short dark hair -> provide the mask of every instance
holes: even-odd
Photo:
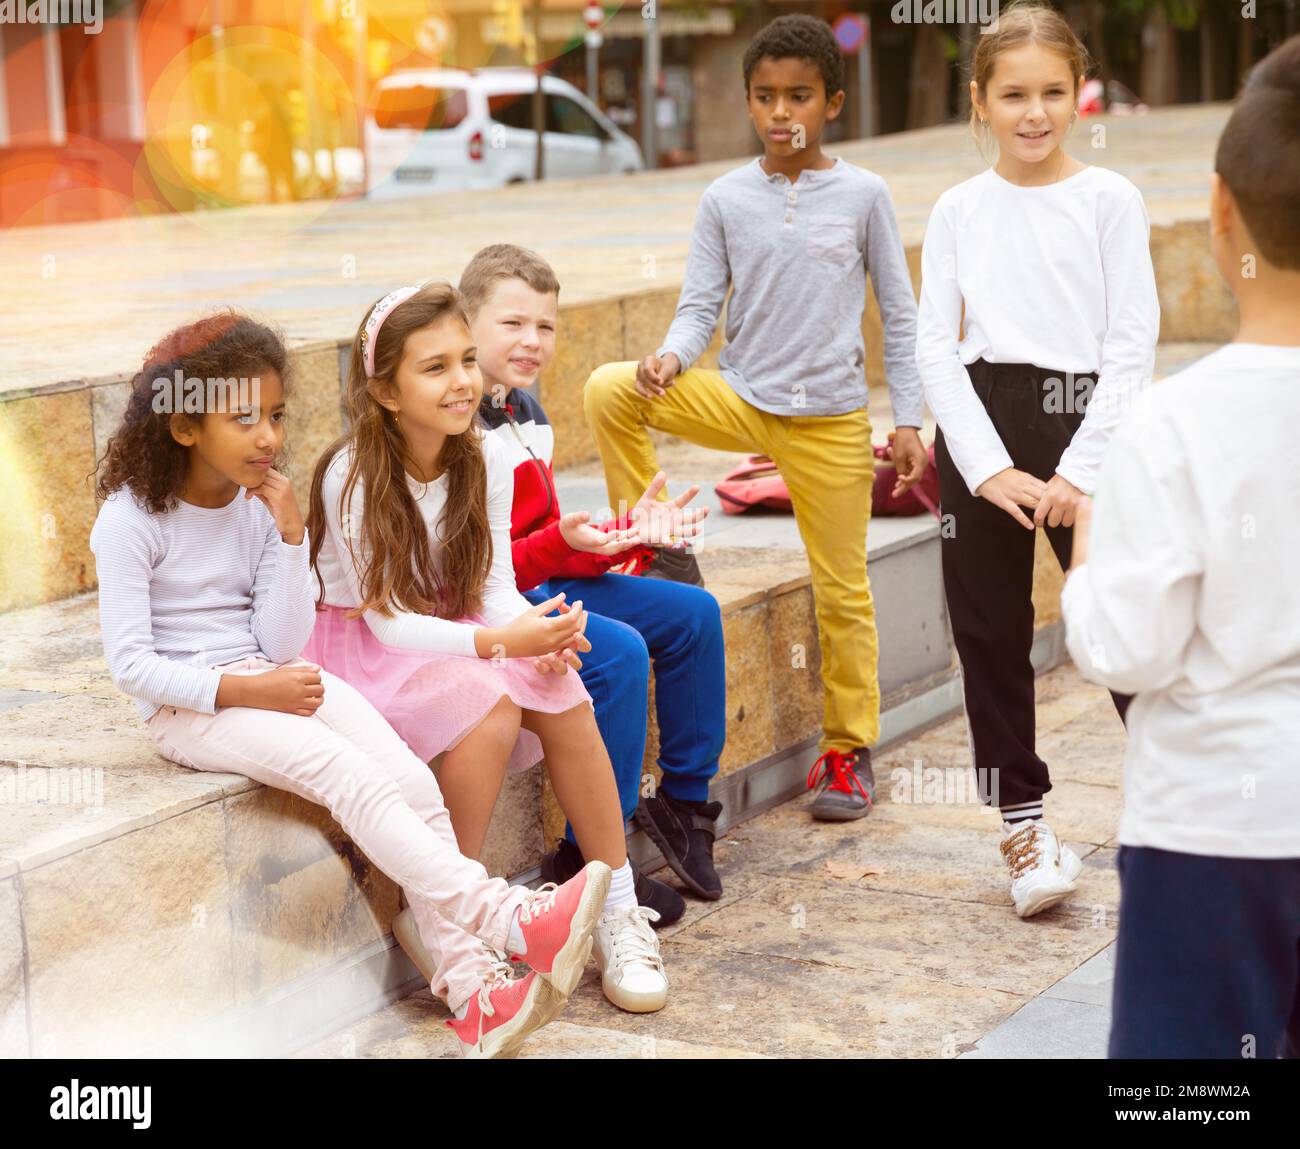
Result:
[[[1215,170],[1234,195],[1243,221],[1265,261],[1281,269],[1300,270],[1300,35],[1294,35],[1253,67],[1244,84],[1217,146]]]
[[[824,82],[827,100],[844,89],[844,65],[842,53],[829,24],[823,20],[804,14],[778,16],[761,29],[748,46],[743,59],[745,89],[748,94],[753,71],[762,59],[777,59],[794,58],[806,60],[817,67]]]

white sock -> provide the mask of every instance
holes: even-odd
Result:
[[[517,909],[510,922],[507,939],[507,946],[510,954],[524,955],[527,951],[526,942],[518,923],[519,912]]]
[[[628,859],[621,867],[613,871],[611,881],[604,908],[604,913],[617,908],[633,907],[637,905],[635,894],[635,878],[631,863]]]
[[[459,1020],[463,1020],[467,1014],[468,1010],[469,1000],[467,1000],[459,1006],[452,1009],[451,1011],[454,1017]]]

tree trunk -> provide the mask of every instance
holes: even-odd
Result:
[[[926,23],[915,25],[910,76],[907,126],[908,130],[935,125],[947,121],[948,65],[945,53],[945,34],[941,25]]]
[[[1210,102],[1215,99],[1214,52],[1212,38],[1213,32],[1211,7],[1207,0],[1200,0],[1198,7],[1198,34],[1200,81],[1200,98],[1202,102]]]
[[[1163,9],[1158,3],[1149,8],[1142,34],[1141,99],[1150,106],[1161,106],[1175,101],[1175,54],[1174,31],[1169,24]]]

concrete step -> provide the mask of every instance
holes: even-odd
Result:
[[[323,809],[244,778],[185,770],[161,758],[103,665],[92,594],[6,615],[0,660],[0,1054],[56,1056],[196,1051],[262,1052],[286,1047],[408,992],[422,983],[388,933],[400,891],[347,839]],[[715,788],[727,827],[800,791],[815,751],[821,711],[819,663],[807,564],[788,515],[755,521],[751,532],[720,515],[710,522],[701,567],[723,607],[728,656],[728,742]],[[894,739],[931,723],[957,706],[938,572],[936,523],[924,516],[872,524],[870,566],[880,617],[886,736]],[[495,872],[530,881],[547,842],[558,835],[563,821],[540,770],[510,780],[493,822],[484,862]],[[590,477],[564,475],[565,498],[590,490]],[[652,719],[645,771],[654,774],[657,738]],[[638,836],[632,851],[647,860],[655,851]],[[795,645],[805,646],[806,660],[791,660]]]

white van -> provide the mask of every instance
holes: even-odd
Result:
[[[485,68],[472,71],[440,68],[404,71],[391,74],[378,83],[366,124],[367,192],[371,198],[393,198],[443,191],[496,187],[534,178],[536,137],[532,127],[536,74],[524,68]],[[542,78],[545,116],[544,174],[548,179],[640,171],[644,167],[639,147],[573,85],[547,74]]]

